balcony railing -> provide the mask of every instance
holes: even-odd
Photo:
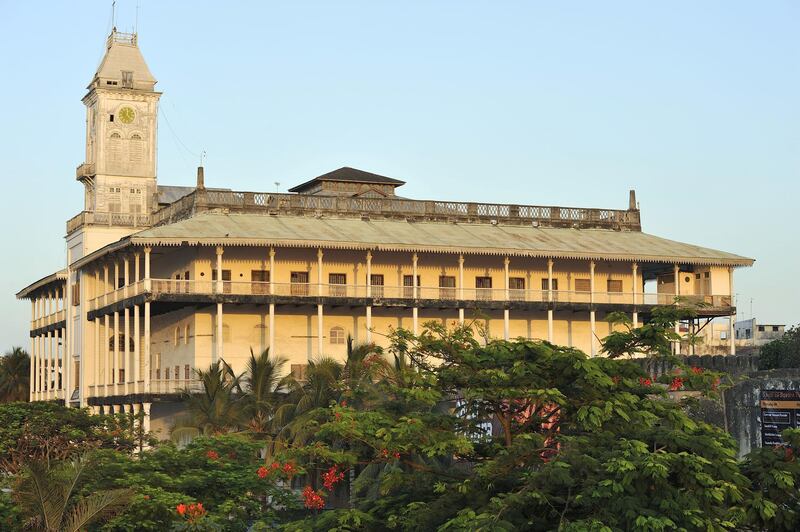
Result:
[[[67,221],[66,229],[68,234],[85,225],[94,225],[117,226],[138,228],[139,227],[149,227],[152,223],[152,216],[148,214],[122,213],[84,211]]]
[[[303,283],[281,283],[234,281],[151,279],[139,281],[95,298],[89,301],[89,310],[94,310],[142,293],[163,294],[226,295],[266,295],[315,298],[320,297],[390,299],[411,299],[433,301],[537,302],[634,305],[670,305],[675,303],[676,295],[659,293],[607,292],[557,291],[493,288],[466,288],[413,286],[379,286]],[[726,295],[681,295],[678,303],[690,305],[702,305],[714,308],[731,307],[731,297]]]
[[[31,321],[31,330],[37,329],[60,322],[65,320],[66,313],[64,309],[60,310],[38,318]]]
[[[95,163],[83,163],[76,168],[76,178],[79,179],[83,177],[88,177],[96,175],[95,167]]]

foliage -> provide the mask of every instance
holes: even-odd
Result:
[[[714,427],[690,420],[679,404],[665,399],[657,389],[641,384],[642,369],[628,361],[589,357],[577,350],[529,340],[477,342],[468,326],[448,330],[439,323],[428,323],[420,337],[401,330],[393,334],[393,355],[412,361],[399,385],[386,380],[359,389],[370,409],[357,409],[340,401],[327,408],[313,444],[290,447],[285,453],[303,461],[306,468],[359,468],[354,486],[357,515],[367,515],[355,529],[491,530],[608,529],[652,530],[677,528],[718,530],[734,528],[741,513],[734,510],[747,492],[748,480],[739,472],[732,438]],[[310,518],[288,526],[323,530],[347,512]],[[627,340],[638,349],[644,342]],[[663,331],[672,328],[664,321]]]
[[[13,347],[11,350],[6,352],[0,359],[0,402],[6,402],[27,401],[29,397],[30,375],[30,367],[31,361],[27,352],[20,347]]]
[[[680,341],[682,337],[675,330],[675,325],[679,320],[692,318],[696,313],[695,309],[690,306],[676,306],[655,307],[651,312],[650,319],[639,327],[634,328],[631,318],[623,312],[616,312],[610,313],[606,320],[613,325],[621,326],[622,330],[614,330],[605,337],[602,342],[602,351],[610,358],[640,355],[662,357],[671,356],[673,343]],[[695,338],[690,337],[689,341],[694,342]]]
[[[198,521],[205,529],[221,526],[226,530],[246,530],[250,523],[258,519],[274,520],[281,509],[298,507],[299,499],[275,477],[261,478],[256,471],[264,464],[258,455],[263,444],[244,435],[222,435],[196,438],[183,450],[170,443],[166,443],[135,457],[107,450],[97,452],[93,469],[84,488],[85,492],[131,485],[135,492],[130,507],[104,526],[104,531],[151,530],[165,530],[188,522],[178,512],[179,505],[201,504],[207,515]]]
[[[771,341],[760,348],[759,369],[763,370],[783,368],[800,368],[800,326],[793,326],[781,338]]]
[[[226,362],[223,360],[212,363],[206,371],[196,370],[198,378],[202,385],[202,393],[184,393],[185,401],[192,419],[192,425],[197,427],[202,434],[208,435],[235,432],[242,424],[242,414],[241,395],[237,393],[240,389],[241,376],[237,376]]]
[[[49,461],[68,459],[96,448],[104,448],[128,451],[134,447],[135,435],[130,426],[129,420],[124,416],[92,416],[87,410],[66,407],[50,402],[0,404],[0,466],[4,471],[15,473],[23,463],[39,460]]]
[[[88,494],[78,495],[78,487],[87,466],[86,457],[80,457],[68,462],[48,463],[42,460],[34,460],[28,463],[20,476],[14,491],[14,496],[24,519],[24,527],[45,532],[77,532],[84,529],[91,524],[103,520],[117,512],[126,505],[131,493],[129,489],[96,490]]]

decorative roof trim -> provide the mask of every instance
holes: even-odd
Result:
[[[16,295],[16,299],[26,299],[36,291],[51,284],[60,284],[58,285],[66,284],[67,276],[66,270],[60,270],[41,279],[20,290]]]

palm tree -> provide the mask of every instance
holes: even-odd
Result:
[[[30,374],[30,358],[27,352],[21,347],[13,347],[12,350],[6,352],[0,359],[0,402],[27,401],[29,398]]]
[[[252,350],[243,379],[243,410],[246,417],[249,430],[255,434],[263,434],[268,433],[275,412],[283,400],[284,392],[289,378],[281,376],[282,370],[287,361],[284,357],[270,357],[269,347],[256,357]]]
[[[191,420],[191,424],[204,434],[219,434],[238,430],[241,426],[243,418],[240,381],[242,376],[236,376],[230,366],[223,360],[212,363],[206,371],[197,370],[197,376],[202,386],[202,392],[196,394],[185,390],[184,395]]]
[[[50,467],[43,461],[36,461],[29,464],[20,477],[14,495],[24,518],[25,528],[45,532],[77,532],[85,529],[89,525],[106,519],[126,506],[133,494],[131,490],[121,489],[98,491],[84,497],[78,495],[78,487],[80,479],[87,465],[86,458],[79,458],[70,462],[63,462]]]

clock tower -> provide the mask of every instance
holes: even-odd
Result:
[[[105,54],[82,100],[86,107],[86,147],[85,162],[77,169],[77,179],[85,185],[85,211],[93,214],[96,219],[108,219],[108,225],[138,225],[134,217],[143,220],[138,224],[147,225],[146,217],[157,207],[156,158],[157,122],[157,109],[160,93],[155,91],[156,81],[149,70],[139,49],[137,35],[118,32],[115,27],[107,40]]]

